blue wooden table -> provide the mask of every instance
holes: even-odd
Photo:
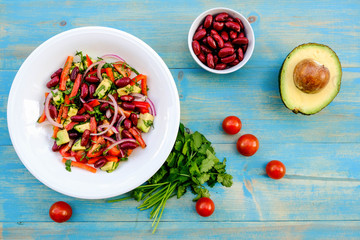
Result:
[[[332,1],[328,0],[280,1],[214,1],[114,1],[20,1],[0,0],[0,7],[0,172],[0,239],[140,239],[144,238],[161,239],[250,239],[360,239],[360,234],[360,26],[360,2],[356,0]],[[219,158],[227,157],[228,163],[228,172],[234,176],[234,185],[229,189],[217,186],[210,191],[216,206],[216,212],[209,218],[203,218],[197,215],[192,201],[193,195],[189,193],[179,200],[170,199],[155,236],[151,234],[151,223],[148,212],[141,212],[137,209],[138,203],[131,200],[119,203],[107,203],[103,200],[81,200],[65,196],[48,188],[32,176],[23,165],[12,147],[7,128],[6,115],[7,98],[15,74],[26,57],[40,44],[55,34],[74,28],[91,25],[113,27],[130,33],[142,39],[158,52],[170,69],[177,85],[181,102],[181,121],[191,129],[202,132],[213,143]],[[340,93],[330,105],[318,114],[311,116],[295,115],[283,106],[278,91],[278,72],[284,58],[295,46],[308,42],[315,42],[329,45],[338,55],[342,64],[343,75]],[[228,7],[239,11],[250,20],[256,36],[256,44],[253,56],[245,67],[235,73],[224,75],[211,74],[200,68],[191,57],[187,45],[187,33],[193,20],[203,11],[218,6]],[[260,150],[252,157],[243,157],[236,151],[235,142],[239,136],[224,135],[220,123],[228,115],[236,115],[241,118],[243,125],[242,133],[252,133],[260,139]],[[73,215],[69,222],[56,224],[48,217],[48,210],[52,203],[60,200],[67,201],[73,208]],[[264,169],[267,162],[274,159],[280,160],[287,166],[287,175],[279,181],[272,180],[266,176]]]

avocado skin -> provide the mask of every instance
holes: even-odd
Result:
[[[300,113],[303,115],[309,116],[315,114],[319,112],[331,103],[332,101],[325,105],[320,109],[316,112],[308,114],[309,113],[304,113],[295,109],[291,109],[287,107],[283,99],[283,97],[281,93],[281,73],[283,69],[285,61],[289,58],[290,54],[297,49],[306,45],[309,45],[322,47],[326,47],[332,50],[338,61],[340,64],[340,61],[335,51],[334,51],[328,46],[323,44],[315,43],[304,43],[306,44],[302,44],[296,47],[291,51],[289,53],[284,60],[279,71],[278,82],[278,86],[281,100],[285,107],[292,111],[292,112],[296,114]],[[341,83],[341,78],[340,81],[339,87],[338,87],[336,96],[333,98],[335,98],[340,91]],[[340,73],[342,76],[342,68],[340,68]]]

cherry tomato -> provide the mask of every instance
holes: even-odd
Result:
[[[277,160],[273,160],[269,162],[266,167],[266,172],[269,177],[273,179],[280,179],[285,176],[286,170],[285,165],[281,162]]]
[[[235,134],[239,132],[242,126],[241,120],[238,117],[234,116],[228,116],[223,120],[222,125],[223,130],[228,134],[234,135]]]
[[[196,204],[196,210],[199,215],[204,217],[208,217],[212,215],[215,209],[215,207],[214,203],[211,199],[206,197],[203,197],[199,199]]]
[[[254,155],[257,151],[259,147],[259,142],[257,138],[254,135],[250,134],[245,134],[240,137],[237,142],[237,149],[239,153],[245,156],[250,156]]]
[[[72,215],[72,210],[71,206],[67,203],[63,201],[60,201],[56,202],[50,207],[49,214],[52,220],[59,223],[69,220]]]

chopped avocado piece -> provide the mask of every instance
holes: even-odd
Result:
[[[112,85],[112,81],[106,78],[104,78],[99,85],[95,91],[94,96],[96,96],[100,99],[104,97],[109,90],[110,90]]]
[[[66,143],[70,142],[70,139],[68,133],[66,129],[65,129],[58,131],[56,138],[56,144],[59,146]]]
[[[69,116],[67,118],[62,121],[62,124],[65,128],[70,122],[71,124],[71,120]]]
[[[136,85],[132,85],[128,84],[128,85],[122,88],[117,89],[118,95],[120,96],[127,95],[131,93],[141,93],[141,88]]]
[[[64,99],[63,92],[59,91],[53,94],[53,100],[56,106],[57,105],[62,105],[60,104],[64,103]]]
[[[137,127],[137,128],[144,132],[148,132],[150,128],[153,124],[154,116],[148,113],[142,114],[141,112],[138,120]]]
[[[116,71],[113,72],[114,78],[116,80],[122,78],[122,75],[121,75]]]
[[[107,162],[104,166],[100,168],[101,170],[106,171],[109,173],[113,172],[118,166],[119,164],[119,162]]]
[[[76,115],[78,111],[78,109],[74,107],[70,107],[68,113],[68,117],[71,117]]]
[[[85,150],[86,148],[85,146],[81,146],[81,139],[79,139],[79,140],[75,142],[71,149],[72,151],[76,151]]]
[[[86,130],[90,130],[90,124],[88,121],[87,123],[79,124],[75,126],[74,127],[75,130],[81,133],[82,133]]]
[[[327,106],[336,96],[340,90],[342,71],[340,62],[335,52],[330,48],[328,46],[314,43],[307,43],[299,46],[292,50],[285,59],[281,68],[279,78],[279,85],[281,98],[285,106],[295,113],[301,113],[307,115],[315,114]]]

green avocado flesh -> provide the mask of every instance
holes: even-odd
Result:
[[[340,89],[342,73],[340,62],[335,52],[330,48],[328,46],[315,43],[308,43],[299,46],[292,50],[283,62],[279,77],[279,85],[281,98],[286,107],[296,113],[300,113],[308,115],[314,114],[320,111],[330,103],[337,95]],[[317,64],[322,68],[328,70],[327,74],[328,82],[320,89],[312,92],[306,91],[295,84],[294,79],[294,70],[304,60],[308,60]],[[314,71],[309,70],[308,77],[309,80],[317,79],[321,79],[316,76],[311,76],[311,74],[315,74]]]

